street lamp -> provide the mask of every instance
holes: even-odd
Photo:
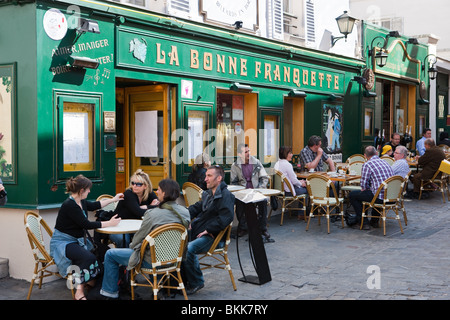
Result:
[[[346,12],[348,11],[344,11],[344,13],[338,17],[336,19],[340,33],[344,35],[345,36],[339,37],[334,37],[332,34],[331,39],[331,46],[333,47],[338,40],[343,38],[347,39],[348,34],[352,32],[354,25],[357,19],[352,17]]]
[[[425,69],[425,62],[426,62],[430,63],[430,61],[426,59],[430,56],[434,56],[434,60],[431,64],[431,66],[429,65],[428,71],[429,77],[432,81],[433,80],[437,77],[437,70],[435,67],[437,60],[436,56],[433,54],[428,54],[425,58],[422,67],[422,71],[426,70]]]
[[[400,35],[398,31],[390,31],[385,37],[381,36],[376,36],[378,37],[373,38],[369,52],[369,56],[374,56],[375,60],[375,62],[379,67],[383,67],[386,65],[387,61],[388,55],[385,51],[389,36],[390,37],[396,37],[396,38],[400,37]],[[376,39],[383,39],[383,43],[380,50],[376,53],[375,54],[376,48],[374,47],[374,43]],[[378,41],[378,45],[382,44]]]

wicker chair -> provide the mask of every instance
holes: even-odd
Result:
[[[361,161],[365,162],[366,161],[366,157],[365,159],[364,155],[360,154],[355,154],[348,157],[346,162],[349,164],[350,164],[355,161]]]
[[[189,182],[185,182],[182,187],[182,190],[185,202],[185,206],[188,207],[192,205],[201,200],[202,195],[203,191],[199,186],[193,183]]]
[[[286,195],[284,185],[287,185],[289,189],[291,194],[294,194],[294,190],[293,190],[291,185],[287,178],[284,174],[277,170],[275,170],[273,182],[273,188],[281,192],[277,197],[281,202],[282,207],[281,212],[281,220],[280,225],[283,225],[284,214],[286,210],[290,211],[297,210],[303,210],[304,219],[306,220],[306,203],[307,195],[305,194],[290,196]],[[304,206],[301,208],[291,206],[297,202],[298,202]],[[272,212],[272,208],[267,218],[270,219]]]
[[[330,216],[341,216],[342,227],[344,227],[343,206],[343,198],[339,198],[333,182],[325,176],[320,174],[312,174],[307,179],[307,187],[311,203],[311,207],[306,229],[308,231],[311,218],[317,216],[319,219],[319,226],[320,224],[320,217],[326,217],[327,221],[327,230],[330,234]],[[330,188],[333,192],[334,196],[330,198]],[[341,209],[338,214],[337,209]],[[319,210],[322,209],[322,214]]]
[[[405,225],[406,227],[407,225],[407,218],[406,211],[404,205],[404,197],[407,192],[407,188],[410,175],[411,175],[411,170],[405,177],[405,182],[403,188],[403,190],[398,202],[398,210],[401,210],[403,214]]]
[[[438,186],[438,189],[441,191],[442,195],[443,202],[445,203],[445,188],[447,189],[447,193],[450,201],[450,192],[448,186],[448,175],[444,173],[438,169],[431,179],[421,179],[421,182],[419,196],[419,201],[421,198],[423,190],[424,191],[434,191],[436,190],[435,186]]]
[[[389,156],[383,156],[379,159],[381,159],[385,161],[391,166],[394,164],[395,160],[395,159]]]
[[[401,233],[403,233],[403,231],[400,219],[398,212],[398,203],[402,196],[404,189],[405,180],[404,177],[398,176],[394,176],[387,179],[380,185],[371,202],[363,202],[362,216],[360,229],[362,229],[364,220],[365,217],[372,218],[380,218],[383,222],[383,234],[386,235],[386,219],[397,219],[400,227]],[[382,190],[384,190],[384,197],[383,202],[379,204],[375,203],[375,202],[379,195]],[[366,214],[366,211],[371,208],[376,211],[380,215],[372,215]],[[397,215],[393,218],[386,215],[391,210]]]
[[[44,234],[42,229],[44,229],[48,236],[51,238],[53,234],[50,228],[40,215],[31,211],[27,211],[24,216],[24,220],[25,228],[31,247],[35,261],[35,266],[27,297],[27,301],[30,299],[33,287],[36,279],[39,278],[39,289],[41,289],[43,280],[44,278],[52,276],[62,276],[56,271],[47,270],[50,266],[56,266],[54,260],[46,249],[44,241]],[[67,275],[67,284],[71,290],[72,294],[72,298],[74,298],[74,292],[72,274]]]
[[[212,268],[216,268],[224,270],[228,270],[234,291],[237,290],[230,264],[228,257],[228,247],[230,243],[232,223],[223,230],[218,234],[213,243],[207,252],[202,254],[199,258],[199,262],[201,266],[201,270]],[[205,259],[209,257],[218,261],[218,264],[206,263]],[[225,235],[225,243],[223,247],[219,248],[217,247]]]
[[[183,225],[176,223],[164,225],[156,228],[147,235],[142,244],[140,251],[140,262],[130,271],[131,281],[131,296],[134,301],[135,294],[134,290],[135,286],[151,287],[154,295],[154,300],[157,300],[158,291],[163,288],[169,289],[177,289],[182,291],[186,301],[187,296],[181,275],[180,270],[183,254],[187,240],[187,230]],[[151,259],[151,267],[147,268],[142,265],[147,247],[149,247]],[[147,283],[137,283],[135,279],[138,274],[142,275]],[[170,279],[174,279],[178,285],[176,286],[170,284]]]
[[[115,211],[116,208],[118,204],[117,200],[116,202],[112,202],[102,208],[103,211]],[[113,199],[113,196],[111,195],[105,194],[98,196],[96,200],[99,201],[103,199]]]

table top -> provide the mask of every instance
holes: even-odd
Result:
[[[255,190],[261,193],[265,196],[274,196],[282,193],[280,192],[282,191],[275,189],[270,189],[260,188],[256,188],[252,190]]]
[[[227,187],[230,192],[233,192],[245,189],[245,187],[237,185],[228,185]]]
[[[335,181],[344,182],[359,179],[362,177],[360,175],[342,174],[335,173],[332,175],[326,172],[311,172],[313,173],[307,172],[300,172],[302,173],[297,173],[297,178],[302,179],[306,179],[312,174],[319,174],[327,176],[330,180]]]
[[[141,219],[124,219],[120,221],[118,225],[110,227],[99,228],[95,230],[100,233],[111,234],[116,234],[133,233],[137,232],[140,228],[142,221]]]

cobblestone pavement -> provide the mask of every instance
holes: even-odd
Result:
[[[293,217],[285,217],[283,226],[279,225],[281,215],[273,215],[270,221],[269,231],[276,242],[265,244],[272,280],[264,285],[249,284],[238,280],[242,275],[236,252],[236,240],[232,241],[229,252],[232,268],[236,280],[237,292],[233,290],[227,271],[217,269],[205,271],[205,287],[188,298],[192,301],[229,300],[373,300],[446,300],[450,298],[450,248],[449,244],[450,234],[450,202],[443,203],[441,193],[435,192],[426,200],[406,200],[405,205],[407,211],[408,225],[402,220],[404,234],[401,234],[397,221],[393,220],[387,221],[387,233],[384,237],[382,228],[372,228],[368,230],[358,230],[346,227],[342,229],[340,221],[332,223],[331,233],[327,235],[325,218],[318,226],[317,218],[312,219],[309,231],[305,231],[306,223]],[[34,288],[31,300],[71,300],[71,295],[62,279],[42,285],[42,289]],[[5,278],[0,280],[0,300],[26,300],[29,281]],[[241,264],[246,275],[256,274],[249,256],[248,242],[245,236],[238,241]],[[137,288],[139,295],[144,300],[153,298],[148,288]],[[180,300],[184,298],[180,295],[165,300]]]

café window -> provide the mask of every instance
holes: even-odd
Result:
[[[244,95],[218,93],[217,98],[217,141],[215,158],[217,163],[221,164],[229,163],[227,164],[233,163],[236,153],[238,143],[244,143],[244,132],[245,128],[244,121]]]
[[[94,177],[99,175],[99,158],[100,142],[99,103],[100,99],[96,97],[58,96],[58,174],[60,178],[64,178],[76,175],[80,173],[88,177]]]
[[[195,106],[187,107],[188,121],[188,157],[190,166],[194,164],[194,161],[197,155],[204,153],[210,153],[206,149],[209,144],[209,140],[207,136],[210,128],[210,107]]]

